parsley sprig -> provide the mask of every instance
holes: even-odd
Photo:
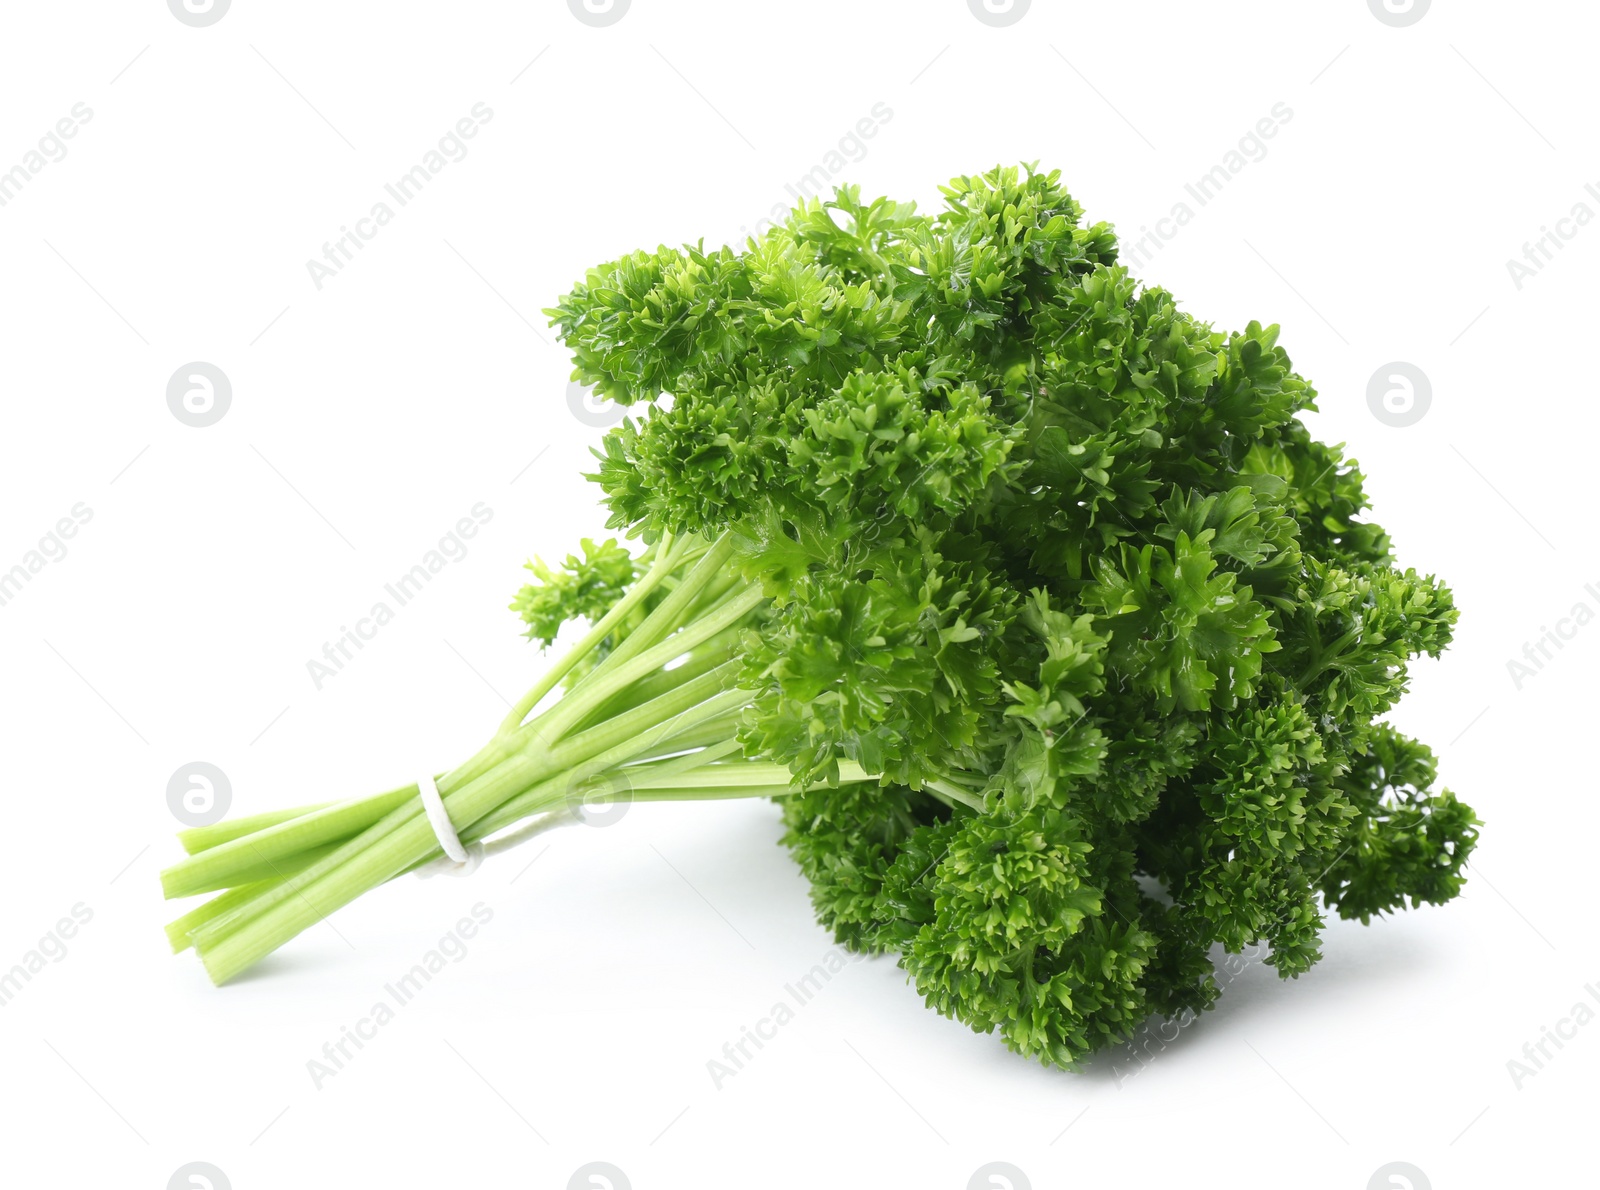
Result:
[[[1446,647],[1457,613],[1447,588],[1394,562],[1388,536],[1371,521],[1355,462],[1311,437],[1298,415],[1316,406],[1270,326],[1220,333],[1121,267],[1111,226],[1087,222],[1057,176],[1024,166],[951,181],[936,216],[844,187],[743,248],[658,248],[596,267],[548,313],[575,360],[574,377],[631,410],[595,453],[611,526],[635,544],[585,542],[558,567],[539,563],[514,605],[540,643],[580,634],[475,757],[438,780],[452,819],[465,840],[564,818],[575,801],[776,796],[821,922],[851,948],[894,954],[929,1004],[1025,1054],[1065,1068],[1128,1036],[1147,1017],[1208,1008],[1219,994],[1209,954],[1263,941],[1280,976],[1297,976],[1317,961],[1324,912],[1360,919],[1455,896],[1479,823],[1436,779],[1432,752],[1379,721],[1406,689],[1409,659]],[[169,895],[221,892],[168,930],[222,983],[357,895],[439,855],[412,788],[186,832],[190,857],[162,874]]]

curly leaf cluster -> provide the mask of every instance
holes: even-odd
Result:
[[[667,533],[733,538],[739,573],[771,598],[745,649],[745,752],[790,766],[796,791],[783,800],[788,844],[809,879],[819,918],[852,948],[895,953],[931,1006],[1048,1063],[1071,1067],[1152,1016],[1208,1007],[1218,994],[1209,954],[1265,941],[1285,978],[1316,962],[1324,911],[1360,919],[1456,894],[1477,832],[1473,812],[1434,785],[1432,753],[1376,721],[1406,689],[1408,660],[1446,647],[1457,612],[1440,582],[1394,566],[1389,537],[1370,519],[1356,463],[1312,438],[1298,416],[1316,405],[1270,325],[1218,332],[1119,266],[1112,228],[1088,223],[1057,177],[1028,166],[951,181],[938,215],[843,188],[740,250],[660,247],[594,269],[550,314],[575,358],[574,378],[635,409],[596,453],[612,526],[654,542]],[[570,613],[592,614],[627,574],[589,546],[523,608],[536,636]],[[846,760],[880,776],[879,784],[834,784]]]

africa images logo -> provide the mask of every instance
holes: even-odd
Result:
[[[1030,7],[1031,0],[968,0],[969,7],[975,17],[982,22],[993,27],[1005,27],[1015,24],[1024,18]]]

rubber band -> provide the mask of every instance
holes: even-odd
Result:
[[[416,869],[417,878],[427,879],[440,874],[463,877],[472,875],[487,856],[511,849],[548,829],[581,821],[581,817],[571,809],[551,813],[529,821],[493,840],[463,844],[452,823],[433,777],[424,775],[417,783],[424,811],[442,851],[442,855]]]
[[[470,847],[463,845],[451,821],[434,779],[431,775],[424,775],[417,780],[419,795],[427,819],[444,854],[440,858],[418,870],[418,877],[427,878],[442,872],[457,876],[470,876],[482,862],[486,851],[481,843],[475,843]]]
[[[468,854],[454,828],[433,777],[426,775],[418,780],[419,793],[425,813],[439,843],[445,854],[456,863],[467,862]]]

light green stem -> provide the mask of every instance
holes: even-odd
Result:
[[[436,780],[447,812],[461,839],[471,842],[532,819],[554,821],[585,798],[604,800],[613,786],[643,801],[774,795],[791,787],[786,768],[738,759],[737,716],[751,695],[734,685],[742,665],[735,655],[748,618],[765,600],[759,588],[728,569],[732,543],[726,535],[709,546],[693,537],[661,540],[649,568],[576,645],[526,693],[479,753]],[[226,981],[362,893],[441,854],[412,784],[374,796],[244,819],[190,833],[191,856],[162,873],[168,897],[229,888],[168,927],[175,947],[192,942],[216,983]],[[551,690],[609,638],[611,651],[550,707],[529,718]],[[841,780],[869,779],[852,766],[844,766]],[[652,609],[643,611],[653,593],[662,593]]]

